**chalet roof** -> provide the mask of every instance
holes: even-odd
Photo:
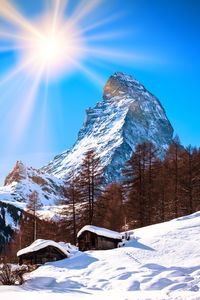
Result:
[[[85,231],[89,231],[94,233],[100,236],[102,236],[114,239],[121,240],[122,238],[122,234],[118,232],[113,231],[108,229],[103,228],[94,226],[92,225],[87,225],[85,226],[78,232],[77,237],[78,237]]]
[[[24,254],[34,252],[49,246],[52,246],[58,249],[65,255],[68,257],[69,257],[69,252],[63,247],[58,243],[54,241],[50,240],[36,239],[32,244],[25,248],[20,250],[17,252],[17,256],[20,256]]]

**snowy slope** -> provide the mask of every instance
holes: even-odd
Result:
[[[87,115],[83,127],[79,132],[77,141],[72,148],[55,157],[50,163],[42,168],[42,170],[59,178],[65,178],[72,167],[75,171],[80,165],[84,156],[85,152],[94,147],[101,160],[102,166],[105,167],[105,178],[107,182],[114,181],[119,181],[121,178],[121,169],[130,157],[135,146],[144,141],[151,141],[161,150],[161,157],[163,157],[167,148],[171,142],[173,130],[162,106],[158,99],[150,93],[136,80],[131,76],[118,72],[109,78],[104,88],[103,102],[98,102],[94,108],[90,108],[86,111]]]
[[[154,225],[135,230],[133,231],[132,238],[126,246],[114,250],[98,251],[89,251],[84,253],[78,252],[69,258],[64,260],[52,263],[47,263],[30,274],[29,279],[22,287],[0,287],[0,291],[3,297],[13,297],[26,295],[36,297],[39,299],[52,296],[63,300],[65,295],[68,299],[111,299],[113,296],[116,299],[177,299],[181,300],[192,299],[200,299],[200,212],[191,215],[173,220],[169,222]]]

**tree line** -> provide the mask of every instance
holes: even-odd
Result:
[[[102,167],[100,159],[96,154],[94,149],[89,150],[85,155],[78,172],[72,169],[66,180],[64,191],[65,199],[59,203],[63,205],[62,215],[59,222],[51,221],[43,221],[38,218],[36,212],[40,207],[39,196],[35,190],[29,197],[28,209],[21,219],[20,229],[15,233],[15,237],[12,244],[6,246],[4,253],[10,251],[16,254],[16,248],[20,249],[27,246],[37,238],[50,239],[57,241],[64,241],[76,244],[76,238],[78,230],[86,224],[90,224],[106,228],[117,231],[123,231],[170,220],[185,215],[190,214],[200,209],[200,149],[190,146],[183,148],[177,135],[175,137],[166,152],[165,158],[161,161],[159,149],[151,142],[144,142],[136,146],[131,157],[125,164],[122,170],[123,179],[119,182],[113,182],[106,185],[103,178],[104,170]],[[71,210],[71,217],[69,218],[69,206]],[[13,247],[14,250],[9,250]]]
[[[184,148],[181,144],[177,134],[168,148],[164,159],[160,160],[160,150],[151,142],[144,142],[136,146],[130,159],[126,162],[122,172],[123,178],[121,182],[113,182],[105,186],[103,183],[103,170],[100,166],[100,161],[95,155],[95,151],[92,150],[87,153],[81,167],[81,169],[76,178],[70,176],[68,181],[67,190],[72,186],[77,198],[73,198],[73,203],[84,202],[87,204],[86,209],[82,211],[81,222],[79,213],[78,219],[74,210],[74,222],[77,218],[78,227],[84,223],[108,228],[114,230],[119,231],[141,227],[170,220],[185,215],[190,214],[200,209],[200,149],[190,146]],[[76,224],[74,223],[74,232],[76,232]],[[91,163],[95,161],[95,168]]]

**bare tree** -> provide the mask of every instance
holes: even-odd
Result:
[[[20,267],[19,266],[13,269],[11,265],[12,264],[4,264],[0,266],[0,282],[4,285],[20,285],[24,283],[23,274],[27,272],[28,270],[28,268],[24,266]]]
[[[101,194],[97,200],[97,209],[95,213],[95,225],[108,228],[112,230],[118,231],[122,231],[122,230],[124,223],[124,215],[123,190],[122,185],[116,182],[112,183],[106,187],[105,191]]]
[[[65,183],[64,193],[65,197],[65,200],[61,203],[65,205],[68,204],[72,204],[73,223],[73,242],[75,246],[76,244],[76,237],[77,231],[76,226],[77,228],[76,219],[76,203],[80,201],[79,199],[80,197],[80,188],[78,183],[78,179],[75,173],[74,169],[72,169],[72,170],[68,175],[68,177]],[[62,212],[62,214],[66,212],[68,214],[68,210],[66,211],[65,208]]]
[[[88,220],[89,224],[92,224],[93,220],[94,210],[94,201],[101,188],[103,181],[101,164],[100,159],[96,154],[94,149],[90,149],[92,150],[87,151],[84,158],[80,169],[78,174],[79,180],[79,184],[81,192],[80,196],[83,202],[86,201],[88,202]]]
[[[30,194],[29,199],[27,206],[27,211],[31,213],[33,216],[33,240],[34,242],[37,238],[37,220],[36,211],[40,209],[42,206],[41,201],[40,203],[38,192],[36,191],[34,191]]]
[[[180,198],[179,196],[180,180],[180,176],[179,172],[180,164],[181,154],[184,148],[183,147],[180,143],[180,141],[178,135],[177,135],[173,138],[172,142],[167,151],[165,160],[168,165],[169,174],[171,181],[170,185],[169,183],[169,188],[172,188],[172,192],[173,194],[172,196],[174,208],[174,217],[177,218],[179,214],[179,202]]]

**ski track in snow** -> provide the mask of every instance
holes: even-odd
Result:
[[[11,287],[1,286],[0,291],[1,299],[9,300],[10,299],[55,299],[59,300],[66,299],[127,299],[175,299],[179,300],[190,299],[200,299],[200,212],[195,213],[195,214],[177,219],[171,221],[134,230],[132,237],[126,246],[112,250],[100,251],[75,252],[70,257],[57,262],[47,263],[28,275],[28,279],[24,285],[20,287]]]

